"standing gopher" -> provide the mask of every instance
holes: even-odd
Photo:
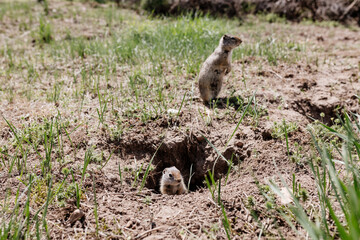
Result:
[[[231,64],[232,50],[241,44],[242,40],[239,38],[227,35],[223,35],[220,41],[219,45],[215,50],[206,60],[203,64],[200,71],[199,78],[199,85],[200,95],[204,102],[209,102],[213,99],[217,97],[221,89],[224,76],[228,74],[231,70]]]

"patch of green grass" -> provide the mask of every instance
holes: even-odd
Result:
[[[33,174],[29,174],[28,176],[23,175],[23,179],[19,179],[25,187],[21,192],[18,186],[15,196],[9,190],[5,194],[5,198],[2,207],[2,213],[0,217],[0,235],[1,239],[39,238],[46,235],[49,239],[49,229],[47,217],[48,208],[61,188],[64,181],[55,185],[53,183],[52,177],[50,176],[45,179],[39,178]]]
[[[297,123],[293,122],[285,122],[285,124],[276,122],[275,121],[271,132],[271,136],[276,139],[280,138],[281,139],[285,139],[286,134],[288,134],[297,131],[298,129]]]
[[[326,145],[328,149],[332,152],[337,149],[341,149],[341,138],[340,138],[335,134],[334,134],[326,128],[324,126],[320,121],[317,120],[312,123],[307,126],[307,127],[312,133],[319,145]],[[334,124],[330,126],[331,128],[340,133],[344,134],[345,129],[342,125],[340,120],[338,119],[333,120]]]
[[[323,27],[327,28],[331,28],[343,26],[343,25],[336,21],[326,21],[328,20],[322,21],[312,21],[314,20],[304,18],[301,22],[302,24],[307,25],[314,25]]]
[[[269,64],[273,65],[278,65],[279,61],[290,62],[294,62],[299,59],[298,51],[299,52],[303,51],[304,47],[302,44],[296,43],[291,40],[282,41],[277,38],[273,36],[271,36],[264,39],[257,39],[252,43],[245,43],[241,46],[239,51],[234,51],[234,59],[241,59],[246,56],[255,56],[264,57]]]
[[[119,63],[127,63],[138,64],[150,61],[157,63],[164,60],[173,61],[177,64],[180,69],[184,69],[189,73],[197,73],[199,66],[206,56],[210,54],[217,45],[219,40],[222,35],[228,32],[235,23],[224,20],[217,20],[207,17],[195,16],[194,18],[190,16],[183,16],[176,19],[171,18],[164,20],[160,19],[146,20],[141,23],[138,22],[129,24],[123,32],[113,35],[113,37],[105,41],[101,40],[81,41],[81,49],[88,49],[88,54],[101,56],[114,57]],[[74,49],[72,42],[69,49]]]
[[[300,164],[304,161],[303,147],[301,146],[296,142],[294,144],[294,150],[291,155],[290,158],[293,162]]]
[[[282,17],[277,14],[273,13],[270,13],[266,14],[258,14],[257,16],[260,20],[265,21],[269,23],[286,23],[287,21],[285,17]]]
[[[9,17],[10,19],[14,19],[20,15],[26,16],[27,15],[31,13],[31,7],[36,3],[25,1],[10,1],[8,2],[0,2],[0,21],[2,21],[5,16]]]
[[[157,63],[165,60],[175,63],[179,70],[184,70],[189,74],[196,74],[199,70],[200,65],[205,59],[214,50],[223,34],[235,32],[236,21],[222,20],[204,16],[181,16],[176,19],[172,18],[147,20],[140,23],[131,23],[122,32],[113,34],[113,37],[105,41],[101,40],[89,40],[91,41],[78,40],[70,44],[71,56],[76,56],[72,53],[77,51],[79,56],[84,57],[84,49],[88,49],[88,55],[105,56],[114,58],[121,63],[128,63],[137,65],[141,63],[151,61]],[[275,65],[280,60],[288,61],[292,59],[295,52],[302,51],[303,46],[292,41],[284,42],[276,38],[270,37],[251,43],[244,43],[239,49],[234,51],[234,58],[239,59],[245,56],[265,56],[268,62]],[[59,49],[68,49],[66,45]]]
[[[76,39],[71,39],[69,43],[69,51],[72,58],[80,57],[81,58],[85,58],[87,49],[86,49],[87,47],[84,39],[82,38],[78,38]]]
[[[213,175],[210,170],[207,177],[205,175],[205,180],[208,188],[212,196],[212,198],[219,206],[221,211],[222,217],[222,222],[226,235],[229,240],[232,238],[232,231],[230,222],[229,222],[225,208],[221,198],[221,178],[217,181],[215,182]],[[217,199],[216,197],[217,194]]]
[[[40,17],[39,22],[39,26],[37,34],[37,41],[40,43],[50,43],[53,39],[53,33],[52,26],[46,21],[44,17]]]
[[[44,14],[47,15],[49,14],[49,9],[48,0],[42,0],[43,10],[44,8]]]
[[[21,127],[16,127],[6,120],[7,124],[11,131],[12,136],[6,144],[11,145],[16,154],[14,155],[5,155],[5,159],[7,160],[6,166],[10,174],[15,166],[18,168],[19,173],[27,171],[26,162],[29,155],[35,154],[40,161],[41,172],[44,177],[51,172],[53,162],[57,161],[61,163],[65,162],[64,147],[64,138],[68,139],[76,152],[77,146],[73,145],[71,140],[69,128],[70,123],[66,120],[62,121],[60,114],[51,119],[44,118],[41,122],[33,122],[28,125],[23,124]]]
[[[313,239],[332,239],[336,238],[345,239],[358,239],[360,236],[360,229],[359,225],[360,217],[359,211],[360,201],[360,190],[359,186],[360,180],[360,174],[358,166],[358,162],[360,158],[360,144],[359,137],[360,127],[357,121],[359,116],[355,114],[350,115],[345,113],[344,119],[340,119],[342,131],[336,129],[322,124],[322,126],[326,131],[340,139],[341,146],[338,150],[339,157],[335,159],[328,144],[323,144],[329,140],[323,138],[321,142],[318,141],[319,137],[315,136],[312,129],[309,129],[313,141],[319,157],[314,156],[310,164],[317,190],[318,196],[320,202],[318,211],[309,216],[306,205],[299,201],[299,197],[306,201],[308,195],[306,191],[302,191],[301,186],[297,184],[293,176],[293,190],[291,194],[293,202],[289,207],[292,213],[296,216],[296,220],[306,231],[309,236]],[[283,216],[290,226],[294,227],[292,222],[285,213]],[[272,183],[273,190],[280,196],[279,187]],[[282,178],[282,184],[286,186],[285,182]]]
[[[292,184],[292,194],[299,200],[301,199],[304,203],[308,198],[308,193],[306,189],[300,186],[302,185],[296,181],[295,173],[294,175],[293,173]]]
[[[66,205],[66,201],[70,199],[76,199],[76,183],[67,183],[62,187],[60,188],[58,193],[56,196],[56,200],[57,204],[59,207],[63,207]]]

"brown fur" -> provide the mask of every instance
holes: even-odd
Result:
[[[162,194],[177,195],[187,193],[187,189],[184,183],[183,178],[180,172],[177,168],[173,166],[174,167],[166,168],[164,169],[160,184],[160,191]]]
[[[203,64],[200,71],[199,78],[199,87],[200,95],[204,102],[209,102],[213,99],[217,97],[221,90],[223,80],[224,76],[228,74],[231,70],[231,64],[232,50],[241,44],[242,40],[240,38],[224,35],[221,39],[219,45],[215,50],[206,60]]]

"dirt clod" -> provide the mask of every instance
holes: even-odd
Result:
[[[71,225],[71,227],[78,221],[79,221],[83,224],[85,220],[85,216],[84,212],[80,209],[76,209],[70,216],[67,222],[70,227]]]

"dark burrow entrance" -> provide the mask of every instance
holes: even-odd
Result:
[[[192,175],[189,188],[190,191],[195,191],[200,187],[204,186],[204,179],[208,171],[214,169],[214,173],[215,180],[228,172],[228,162],[219,156],[213,147],[209,145],[205,138],[200,134],[192,134],[188,135],[175,135],[166,136],[162,143],[146,140],[141,143],[137,140],[134,141],[130,140],[121,143],[124,154],[135,154],[146,153],[149,162],[151,157],[156,152],[156,148],[160,146],[153,160],[152,164],[155,168],[149,173],[145,186],[158,192],[163,169],[169,167],[174,166],[179,169],[184,179],[185,185],[188,185],[190,174]],[[217,149],[228,160],[232,159],[234,166],[250,155],[250,151],[245,150],[241,140],[232,141],[226,148],[214,144]],[[126,143],[127,146],[122,145]],[[210,138],[209,141],[213,142]]]
[[[296,111],[305,116],[309,117],[310,119],[314,119],[319,120],[324,123],[328,125],[332,125],[334,123],[333,120],[339,118],[337,117],[342,114],[340,110],[344,108],[339,104],[341,103],[336,101],[322,102],[317,102],[313,101],[310,99],[299,99],[294,101],[293,107]]]
[[[228,171],[228,162],[226,161],[217,154],[213,147],[209,145],[205,139],[200,135],[196,136],[193,134],[189,136],[177,136],[173,138],[165,140],[159,149],[153,161],[155,168],[148,177],[146,186],[149,188],[158,190],[163,168],[174,166],[178,168],[182,174],[186,185],[188,185],[189,178],[192,175],[190,182],[190,191],[194,191],[203,186],[204,184],[204,178],[208,171],[214,169],[215,175],[215,179],[217,179]],[[245,158],[240,148],[235,148],[232,146],[228,146],[224,152],[218,149],[227,160],[232,159],[234,164],[237,164]]]

